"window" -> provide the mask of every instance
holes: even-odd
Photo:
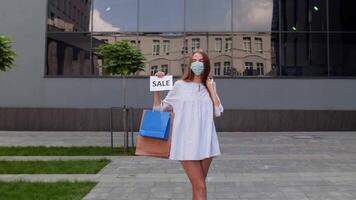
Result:
[[[267,32],[272,30],[276,30],[274,26],[278,27],[279,15],[279,11],[278,11],[281,1],[286,2],[291,2],[296,1],[300,2],[301,6],[308,7],[307,5],[315,4],[319,4],[321,1],[292,0],[237,0],[233,0],[232,10],[233,12],[232,18],[233,22],[233,32]],[[281,6],[281,10],[287,11],[287,15],[280,15],[286,18],[290,18],[293,14],[292,15],[291,5],[287,8]],[[302,16],[306,16],[306,13],[303,12],[302,9],[298,9],[298,11],[301,15],[299,19],[307,21],[304,17],[303,19]],[[258,16],[258,19],[254,18]]]
[[[63,7],[64,5],[63,10],[64,15],[67,11],[67,0],[64,0],[63,5]]]
[[[177,32],[184,31],[184,16],[183,18],[184,10],[184,1],[180,0],[140,0],[142,1],[134,0],[97,0],[98,1],[105,5],[108,4],[113,4],[113,2],[123,2],[120,6],[124,8],[127,7],[128,2],[139,2],[139,6],[140,8],[138,12],[139,24],[139,30],[143,32]],[[121,9],[122,15],[120,20],[125,21],[133,21],[136,20],[131,17],[127,17],[127,10]],[[118,15],[117,13],[113,14],[113,20],[118,21],[114,17]],[[137,12],[133,12],[133,14],[137,15]]]
[[[327,10],[327,0],[319,1],[309,1],[303,0],[305,1],[295,0],[282,0],[279,5],[281,9],[280,18],[282,26],[281,27],[281,31],[307,31],[305,32],[314,31],[326,31],[327,27],[327,22],[326,18]],[[329,4],[330,8],[333,8],[331,12],[338,9],[340,5],[333,5]],[[337,0],[337,2],[342,2],[345,6],[344,2],[353,2],[348,0],[345,1],[341,0]],[[342,17],[339,18],[335,16],[335,17],[329,19],[337,19],[335,18],[341,19]],[[337,15],[340,16],[346,13],[341,13]],[[337,20],[330,20],[330,22],[335,21],[339,21]]]
[[[281,46],[282,46],[281,51],[281,76],[328,76],[327,44],[327,33],[286,33],[281,36],[282,41]],[[331,51],[334,49],[330,48],[330,55],[332,55]],[[339,51],[335,51],[335,55],[337,52],[343,54]],[[266,69],[270,68],[266,66]]]
[[[120,33],[129,32],[137,32],[139,15],[138,14],[138,0],[97,0],[93,1],[93,0],[89,2],[90,6],[92,3],[92,13],[93,29],[94,32],[122,32]],[[141,17],[140,24],[144,23]],[[156,22],[160,25],[161,23]],[[140,8],[145,8],[144,6]],[[160,19],[154,18],[158,20]]]
[[[75,21],[76,19],[76,10],[77,10],[76,6],[74,6],[73,11],[72,20]]]
[[[186,38],[183,43],[183,45],[182,49],[181,54],[187,54],[188,52],[188,41]]]
[[[50,15],[50,19],[53,20],[54,20],[55,16],[53,12],[51,12]]]
[[[151,66],[151,76],[154,76],[157,71],[158,73],[158,66]]]
[[[158,40],[153,40],[153,42],[152,55],[159,55],[160,49],[160,41]]]
[[[161,71],[165,73],[166,74],[168,74],[168,66],[166,63],[165,65],[161,65]]]
[[[231,0],[185,0],[186,4],[185,15],[186,15],[185,30],[188,32],[225,32],[231,30],[232,15],[231,14]],[[195,19],[193,20],[187,20],[189,19]],[[179,9],[178,7],[174,9]],[[171,2],[172,0],[168,1]]]
[[[140,48],[140,40],[137,41],[137,45],[136,42],[136,40],[130,40],[130,43],[137,48]]]
[[[63,12],[61,13],[64,13],[64,1],[62,0],[60,0],[59,6],[59,10]]]
[[[331,67],[330,74],[333,76],[356,76],[356,67],[355,63],[356,59],[355,55],[356,43],[356,34],[354,33],[347,33],[343,32],[345,33],[336,33],[330,34],[330,40],[331,44],[330,51],[330,63]],[[343,52],[345,53],[340,53]],[[352,52],[354,53],[349,53]]]
[[[246,52],[251,52],[251,38],[249,37],[243,37],[243,50]]]
[[[84,27],[83,24],[84,26],[84,14],[85,13],[81,12],[80,19],[81,26]]]
[[[226,52],[230,52],[232,48],[232,38],[226,38],[225,41],[225,50]]]
[[[263,49],[262,38],[255,38],[256,50],[257,52],[262,53],[263,51]]]
[[[193,38],[192,41],[192,51],[194,51],[200,48],[200,38]]]
[[[68,8],[68,12],[67,15],[68,13],[68,18],[70,18],[72,14],[72,5],[70,1],[69,2]]]
[[[244,75],[253,75],[253,63],[251,62],[245,62],[245,70]]]
[[[137,48],[139,48],[140,50],[141,46],[141,42],[142,41],[138,40]]]
[[[222,51],[222,38],[215,38],[215,51],[220,52]]]
[[[170,41],[168,40],[163,40],[163,53],[166,53],[164,54],[169,55],[170,47]]]
[[[137,42],[137,43],[136,45],[136,40],[130,40],[130,43],[134,46],[138,48],[142,47],[141,46],[141,43],[139,39]]]
[[[231,64],[230,62],[224,62],[224,75],[230,75],[230,72],[231,68],[230,70]]]
[[[76,23],[79,24],[80,24],[80,13],[81,15],[79,8],[77,9],[76,18]]]
[[[219,62],[215,63],[214,64],[214,75],[220,75],[221,63]]]
[[[69,33],[63,34],[51,33],[53,34],[47,33],[47,51],[49,56],[47,60],[47,74],[50,75],[98,75],[99,73],[98,68],[93,68],[91,64],[90,49],[90,42],[91,38],[89,33]],[[76,38],[71,41],[70,45],[66,42],[68,38]],[[96,55],[93,55],[92,58],[97,59]]]
[[[256,63],[257,69],[258,76],[259,75],[264,75],[264,64],[262,63]]]
[[[149,75],[151,65],[157,65],[159,70],[163,64],[169,64],[169,71],[175,75],[180,75],[181,70],[181,63],[185,63],[192,50],[202,49],[212,57],[211,72],[215,74],[215,63],[220,62],[220,76],[224,75],[224,62],[231,61],[231,74],[243,72],[252,75],[285,76],[356,76],[355,53],[356,45],[356,22],[355,1],[347,0],[310,1],[294,0],[265,0],[261,1],[235,0],[193,0],[189,1],[175,0],[106,0],[48,0],[47,12],[48,16],[47,28],[48,50],[53,56],[46,56],[46,70],[57,75],[68,75],[68,67],[72,68],[85,69],[83,74],[76,72],[72,75],[86,75],[101,67],[103,61],[96,52],[96,47],[104,43],[111,43],[126,39],[140,49],[146,59],[145,63],[147,70],[139,75]],[[75,61],[71,65],[69,59],[71,54],[67,47],[73,48]],[[188,20],[184,23],[184,18],[189,19],[194,16],[195,21]],[[197,13],[197,8],[203,9],[203,12]],[[259,18],[248,17],[249,15]],[[85,53],[86,59],[82,58]]]
[[[188,65],[183,63],[182,62],[181,67],[182,74],[184,74],[185,67]]]

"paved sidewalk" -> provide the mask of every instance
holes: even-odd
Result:
[[[235,132],[218,132],[219,141],[223,155],[214,159],[211,166],[207,180],[208,200],[226,199],[245,200],[334,200],[356,200],[356,132],[251,132],[247,133]],[[190,184],[179,162],[170,160],[140,156],[126,156],[120,157],[105,156],[113,161],[96,175],[1,175],[0,180],[14,180],[18,179],[50,181],[61,180],[92,180],[99,181],[98,185],[83,199],[90,200],[116,200],[125,199],[136,200],[191,199]],[[11,132],[6,132],[7,141],[21,141],[23,145],[44,142],[54,144],[58,144],[61,137],[50,137],[40,137],[40,133],[32,133],[33,141],[22,139],[27,137],[17,133],[12,137]],[[83,133],[72,133],[75,137],[71,143],[75,145],[76,137],[88,137],[84,140],[90,140],[93,145],[102,145],[105,140],[92,133],[88,136]],[[41,157],[41,159],[92,159],[94,158],[80,157]],[[24,159],[24,157],[0,157],[1,160],[13,160]],[[4,145],[4,138],[0,131],[0,142]],[[26,157],[26,159],[39,159],[39,157]],[[70,138],[69,134],[66,138]]]

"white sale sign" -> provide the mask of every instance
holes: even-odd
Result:
[[[150,91],[155,91],[172,90],[173,88],[173,77],[172,75],[168,75],[160,78],[156,76],[150,76]]]

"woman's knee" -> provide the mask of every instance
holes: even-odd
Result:
[[[198,192],[206,192],[206,185],[205,181],[199,180],[201,181],[197,181],[193,183],[192,182],[193,190],[194,190]]]

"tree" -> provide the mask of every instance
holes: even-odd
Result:
[[[128,133],[126,129],[127,120],[126,97],[126,82],[125,78],[130,74],[134,74],[139,71],[145,71],[144,68],[145,68],[144,61],[145,59],[141,51],[126,40],[121,40],[123,41],[118,41],[111,44],[103,44],[98,47],[97,50],[98,55],[103,59],[103,73],[113,75],[119,75],[123,76],[123,104],[124,102],[123,108],[124,114],[123,121],[125,136],[125,151],[127,151],[128,143]]]
[[[10,37],[0,35],[0,71],[5,71],[11,68],[15,59],[16,55],[15,51],[12,49],[11,45],[12,41]]]
[[[102,66],[105,72],[114,75],[119,74],[117,75],[127,76],[135,73],[138,71],[144,71],[144,61],[145,59],[141,51],[125,40],[121,40],[123,41],[118,41],[111,44],[103,44],[98,47],[97,50],[98,55],[102,57],[104,62]]]

